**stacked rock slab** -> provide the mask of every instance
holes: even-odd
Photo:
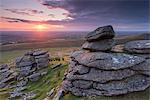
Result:
[[[102,95],[107,96],[119,95],[128,93],[136,91],[140,91],[144,90],[150,86],[149,72],[148,71],[149,63],[146,59],[141,57],[123,53],[113,53],[109,51],[114,43],[105,43],[107,39],[111,39],[113,38],[115,33],[114,32],[112,26],[107,26],[101,27],[86,36],[86,43],[87,41],[88,46],[84,47],[84,43],[82,47],[84,49],[80,51],[77,51],[71,54],[71,59],[68,71],[66,72],[64,80],[62,84],[63,89],[72,93],[77,96],[98,96]],[[94,43],[98,41],[105,41],[103,44],[99,43]],[[104,49],[102,45],[106,45],[105,44],[107,45],[107,49]],[[89,42],[93,45],[88,44]],[[88,47],[88,52],[86,47]],[[94,45],[96,46],[91,46]],[[95,52],[90,52],[93,51]]]
[[[111,49],[114,45],[114,41],[113,37],[115,36],[115,33],[112,27],[113,26],[108,25],[110,26],[106,26],[98,28],[92,32],[91,32],[85,37],[86,41],[83,45],[82,48],[86,50],[95,51],[106,51]],[[102,34],[99,34],[100,33]]]
[[[10,84],[9,84],[11,80],[15,79],[15,76],[13,72],[9,67],[7,64],[2,64],[4,65],[0,65],[0,88],[9,87]]]

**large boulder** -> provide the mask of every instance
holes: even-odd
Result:
[[[142,53],[142,54],[146,53],[150,53],[150,40],[139,40],[135,41],[127,42],[124,47],[125,50],[131,53]]]
[[[49,52],[47,51],[38,50],[34,52],[33,51],[33,56],[38,56],[43,55]]]
[[[72,60],[73,60],[77,62],[82,65],[89,67],[100,68],[98,69],[112,70],[116,70],[121,69],[128,68],[137,64],[141,63],[146,60],[145,59],[137,56],[134,56],[122,53],[111,53],[95,52],[87,52],[82,51],[78,51],[74,52],[71,56]]]
[[[115,33],[112,26],[110,25],[106,26],[100,27],[93,31],[87,34],[88,35],[84,38],[88,41],[95,41],[103,39],[112,39],[115,35]]]
[[[105,51],[109,50],[113,47],[115,43],[113,39],[107,39],[98,41],[90,42],[85,42],[82,46],[83,49],[93,51]]]

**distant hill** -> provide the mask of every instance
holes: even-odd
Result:
[[[47,48],[51,48],[60,47],[58,48],[65,47],[80,47],[84,42],[83,38],[78,38],[74,39],[69,38],[65,39],[49,39],[45,41],[29,42],[22,42],[22,43],[20,42],[3,45],[0,45],[0,49],[1,47],[0,51],[18,50],[31,49],[45,48],[49,47]],[[144,33],[142,34],[123,35],[119,35],[115,37],[116,43],[117,44],[121,44],[125,43],[129,41],[137,40],[141,40],[150,39],[150,33]]]
[[[115,37],[116,43],[117,44],[121,44],[125,43],[129,41],[140,40],[146,40],[150,39],[150,33],[144,33],[140,34],[128,35],[119,36],[117,36]]]

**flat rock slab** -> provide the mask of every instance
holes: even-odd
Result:
[[[132,53],[150,53],[150,40],[139,40],[135,41],[127,42],[124,47],[125,50]]]
[[[35,73],[31,75],[30,74],[29,79],[34,82],[35,81],[37,81],[40,77],[40,73]]]
[[[100,84],[98,83],[97,85],[97,83],[93,85],[93,87],[99,90],[103,90],[108,91],[103,94],[108,96],[117,95],[124,94],[135,91],[140,91],[144,90],[150,86],[150,78],[142,75],[136,75],[134,76],[123,80],[110,82],[106,84]]]
[[[43,55],[47,53],[48,53],[48,51],[44,51],[38,50],[34,52],[33,55],[34,56],[38,56]]]
[[[47,58],[38,58],[40,59],[35,59],[35,62],[38,63],[48,62],[50,60]]]
[[[35,59],[45,58],[49,58],[49,54],[42,54],[44,55],[35,56]]]
[[[106,26],[100,27],[93,31],[87,34],[88,35],[84,38],[88,41],[95,41],[103,39],[110,39],[114,37],[115,35],[115,33],[112,26],[110,25]]]
[[[39,69],[43,68],[48,67],[49,62],[48,61],[46,62],[37,63],[37,68]]]
[[[18,67],[23,67],[28,66],[32,66],[33,62],[31,61],[27,61],[29,62],[21,62],[15,65]]]
[[[68,73],[70,73],[74,74],[75,73],[79,75],[88,73],[90,70],[90,68],[88,67],[86,67],[82,65],[77,64],[77,62],[71,61],[69,65],[69,68]]]
[[[106,40],[102,40],[93,42],[86,42],[82,45],[82,49],[93,51],[105,51],[109,50],[113,47],[115,43],[113,39],[104,39]]]
[[[89,81],[79,80],[73,81],[72,83],[68,81],[67,83],[67,81],[63,83],[63,86],[65,90],[69,91],[75,95],[78,96],[111,96],[125,94],[136,91],[142,91],[149,87],[150,85],[150,81],[149,77],[148,77],[141,75],[137,75],[121,80],[115,81],[111,81],[107,83],[103,84],[95,82],[92,83],[91,81],[87,82]]]
[[[128,54],[120,53],[111,53],[95,52],[87,52],[81,51],[78,51],[74,52],[71,56],[72,60],[76,61],[77,62],[82,65],[89,67],[99,68],[100,69],[111,70],[115,70],[127,68],[131,67],[137,64],[141,63],[146,60],[145,59],[137,56],[133,56]]]
[[[23,56],[21,57],[17,57],[16,60],[16,64],[18,64],[22,62],[34,62],[34,60],[33,56]]]
[[[69,80],[84,80],[93,81],[97,82],[104,83],[108,81],[116,80],[120,80],[131,76],[135,74],[137,72],[128,69],[120,70],[109,71],[107,70],[108,71],[98,70],[94,68],[91,68],[90,72],[86,74],[80,75],[79,75],[75,73],[67,73],[69,74],[65,77]],[[74,67],[76,67],[75,65]]]
[[[8,68],[8,65],[7,64],[4,64],[0,65],[0,70]]]
[[[145,61],[130,68],[131,69],[138,72],[143,74],[148,75],[150,76],[150,59],[146,59]]]

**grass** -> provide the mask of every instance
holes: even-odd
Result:
[[[55,88],[61,84],[64,73],[67,67],[67,65],[65,65],[57,69],[51,69],[51,67],[49,66],[47,75],[44,76],[36,82],[29,82],[28,86],[27,84],[27,90],[25,91],[31,91],[35,93],[36,93],[36,97],[35,97],[30,100],[42,100],[46,97],[46,93],[52,89]]]
[[[15,61],[16,57],[21,56],[26,52],[30,50],[31,50],[33,49],[28,49],[26,50],[19,50],[5,51],[1,51],[0,54],[0,64],[6,63],[10,63]],[[70,52],[74,50],[78,49],[78,47],[70,47],[72,48],[68,47],[64,47],[60,48],[42,48],[42,50],[48,50],[50,54],[50,57],[67,57]],[[55,63],[57,63],[56,61]]]
[[[45,75],[40,79],[36,82],[29,82],[27,85],[27,90],[26,88],[25,92],[33,91],[32,92],[36,93],[36,95],[35,97],[30,99],[31,100],[42,100],[46,97],[46,93],[52,89],[57,87],[60,86],[65,71],[68,67],[68,61],[66,60],[68,56],[68,53],[79,48],[74,47],[72,48],[66,47],[62,48],[44,48],[44,50],[48,50],[50,53],[50,57],[66,57],[65,61],[55,61],[51,62],[51,64],[60,63],[64,64],[63,65],[63,66],[56,69],[51,69],[51,65],[49,65],[48,69],[48,73]],[[92,98],[94,100],[149,100],[150,95],[149,91],[150,89],[147,89],[146,91],[130,93],[130,94],[118,96],[112,97],[108,97],[100,96]],[[14,50],[9,52],[10,51],[3,52],[1,53],[0,62],[1,63],[9,63],[14,60],[17,56],[19,56],[24,55],[22,54],[28,50]],[[65,95],[60,99],[63,100],[91,100],[91,98],[87,97],[77,97],[73,95],[70,93],[69,93]],[[10,89],[4,88],[5,89],[0,89],[0,100],[7,100],[5,99],[9,96],[8,92],[10,92]],[[15,100],[21,99],[19,98],[15,98]]]

